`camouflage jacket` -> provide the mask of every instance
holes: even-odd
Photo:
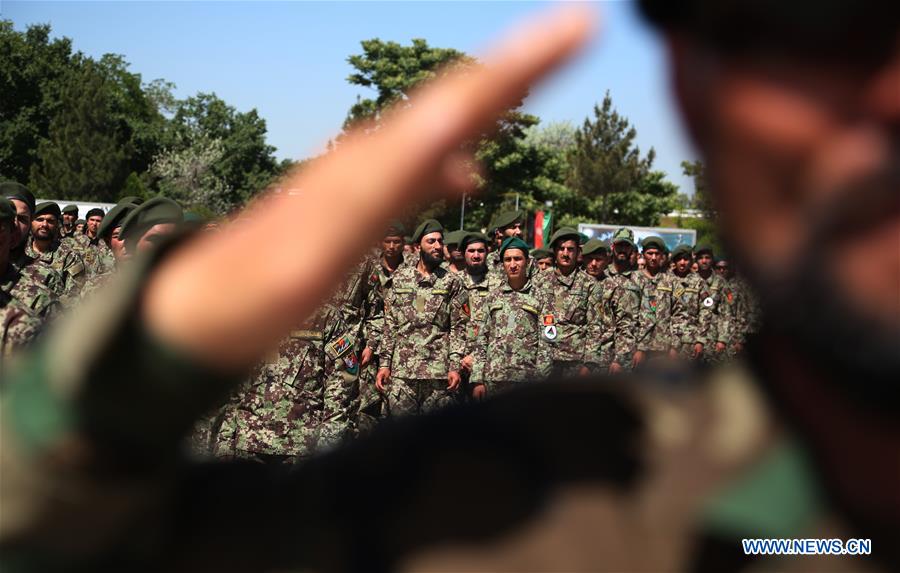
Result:
[[[470,320],[467,338],[470,348],[474,342],[481,324],[485,317],[486,308],[485,303],[489,295],[497,290],[503,282],[499,274],[488,272],[475,278],[466,271],[460,274],[463,285],[467,292],[470,312]]]
[[[2,365],[11,354],[31,343],[41,332],[44,321],[24,306],[4,292],[0,292],[0,373],[2,373]]]
[[[367,306],[372,303],[371,292],[379,285],[376,266],[379,262],[372,257],[368,256],[354,266],[344,279],[339,288],[335,298],[339,305],[344,320],[357,343],[356,351],[361,351],[366,343],[364,328],[365,317],[368,313]]]
[[[736,294],[737,298],[736,319],[737,326],[736,327],[737,332],[734,341],[743,343],[748,335],[759,331],[761,312],[758,299],[755,293],[748,283],[741,276],[735,276],[730,280],[733,290]]]
[[[367,345],[377,356],[380,352],[384,328],[384,295],[391,287],[394,273],[408,264],[405,254],[397,268],[390,272],[384,265],[380,256],[374,262],[373,275],[377,281],[369,291],[369,300],[365,306],[366,314],[364,318],[363,332]]]
[[[325,305],[305,329],[294,330],[281,343],[276,354],[258,366],[225,407],[213,447],[215,455],[222,457],[240,456],[247,453],[306,457],[318,450],[338,444],[350,436],[352,428],[352,412],[356,395],[356,380],[359,365],[352,335],[336,306]]]
[[[636,349],[645,352],[666,352],[672,348],[680,348],[681,342],[673,333],[675,323],[682,325],[691,321],[691,316],[683,305],[676,306],[673,300],[674,282],[671,274],[666,272],[659,272],[652,278],[642,271],[638,271],[636,275],[638,284],[641,290],[641,299]],[[676,315],[676,310],[682,314]]]
[[[729,315],[727,306],[725,281],[714,272],[705,280],[701,275],[697,275],[700,280],[700,289],[699,298],[701,306],[700,323],[705,348],[711,350],[718,341],[727,344],[731,338],[731,333],[733,328],[732,319]]]
[[[529,280],[520,292],[513,290],[507,282],[491,290],[482,302],[474,348],[474,360],[471,378],[472,383],[523,381],[543,378],[550,374],[552,363],[552,346],[546,335],[544,320],[552,311],[546,292]],[[473,320],[477,314],[473,311]]]
[[[27,255],[35,259],[38,263],[45,264],[61,275],[63,293],[60,300],[65,306],[69,306],[78,300],[80,291],[89,275],[82,256],[70,244],[54,241],[48,251],[44,253],[37,252],[33,247],[33,241],[29,241],[25,251]]]
[[[44,265],[37,264],[29,257],[19,259],[19,263],[28,262],[23,267],[16,264],[9,264],[6,270],[0,277],[0,290],[26,308],[32,313],[41,318],[48,319],[55,317],[59,312],[59,292],[62,281],[58,273]]]
[[[617,271],[614,264],[610,264],[604,271],[603,288],[612,290],[616,294],[619,304],[619,314],[624,323],[616,327],[615,340],[611,354],[611,359],[627,370],[630,367],[633,355],[637,348],[637,343],[640,327],[641,290],[635,270]],[[629,313],[631,320],[627,319]]]
[[[680,277],[672,271],[669,272],[673,288],[672,297],[673,317],[681,317],[682,319],[673,321],[671,330],[672,338],[672,347],[679,350],[697,343],[703,343],[703,333],[701,327],[701,315],[705,315],[708,311],[702,305],[699,297],[702,286],[700,277],[695,273],[688,272],[685,277]]]
[[[86,235],[81,235],[84,239],[76,238],[75,240],[80,246],[80,252],[87,267],[90,273],[96,275],[100,275],[112,272],[115,268],[115,259],[109,247],[100,238],[92,240]]]
[[[439,266],[430,276],[422,275],[416,267],[411,264],[400,268],[393,274],[391,288],[385,292],[384,306],[385,320],[378,366],[391,368],[393,375],[400,378],[423,379],[443,379],[450,370],[457,370],[460,361],[467,353],[467,331],[469,319],[469,309],[467,293],[460,277]]]
[[[599,363],[601,358],[597,341],[598,315],[594,312],[595,280],[587,274],[576,269],[567,276],[562,275],[557,268],[545,274],[536,283],[537,287],[546,290],[549,301],[550,312],[543,318],[546,337],[551,345],[553,362]]]
[[[630,364],[635,347],[636,322],[639,316],[640,294],[634,282],[614,278],[605,274],[599,279],[594,279],[596,282],[592,304],[593,315],[591,322],[595,328],[593,353],[599,352],[601,370],[606,369],[613,361],[624,367]],[[598,343],[600,348],[596,349]]]

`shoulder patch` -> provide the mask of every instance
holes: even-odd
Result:
[[[352,350],[353,344],[353,338],[348,334],[337,337],[326,345],[326,352],[332,360],[341,358]]]

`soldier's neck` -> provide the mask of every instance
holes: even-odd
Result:
[[[521,291],[524,287],[527,281],[527,276],[523,273],[522,275],[513,277],[508,277],[508,282],[511,288],[516,291]]]
[[[44,240],[33,239],[32,243],[32,247],[37,253],[42,254],[46,253],[50,250],[52,241],[50,239]]]
[[[382,255],[382,265],[390,272],[394,272],[401,263],[403,259],[402,255],[397,255],[399,256],[389,258]]]
[[[439,265],[439,263],[435,265],[431,266],[429,265],[420,257],[419,261],[416,267],[419,272],[424,275],[430,276]]]
[[[561,275],[565,277],[567,277],[571,275],[577,268],[577,266],[573,265],[566,270],[564,270],[560,267],[556,267],[556,271]]]
[[[614,268],[615,268],[616,272],[620,273],[629,271],[631,267],[627,264],[622,264],[617,261],[619,260],[615,260],[613,264]]]
[[[711,269],[706,271],[702,270],[704,269],[700,269],[699,268],[698,273],[703,279],[709,279],[713,273]]]

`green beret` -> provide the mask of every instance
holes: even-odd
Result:
[[[117,202],[117,204],[121,204],[128,203],[138,206],[144,202],[142,198],[135,196],[127,196],[120,198]]]
[[[519,249],[523,251],[525,258],[529,258],[530,247],[521,239],[517,237],[507,237],[501,244],[499,251],[500,258],[502,259],[506,250],[511,249]]]
[[[183,211],[180,205],[173,200],[163,197],[155,197],[134,208],[127,216],[122,223],[122,229],[119,237],[126,242],[126,248],[131,252],[137,242],[144,233],[155,225],[172,223],[179,224],[183,222]]]
[[[79,210],[78,205],[70,204],[63,208],[61,212],[64,214],[74,215],[77,220]]]
[[[80,224],[83,225],[87,224],[85,219],[78,219],[74,222],[76,226]]]
[[[667,253],[667,247],[663,239],[658,236],[653,235],[645,238],[641,241],[642,252],[648,250],[646,249],[654,248]]]
[[[635,247],[634,237],[634,233],[629,229],[624,227],[619,229],[614,233],[612,241],[613,246],[620,242],[625,242],[629,244],[633,247]]]
[[[60,208],[58,204],[54,202],[49,201],[47,202],[43,202],[35,206],[34,215],[35,219],[38,216],[48,214],[55,216],[58,220],[61,216],[61,212]]]
[[[463,230],[457,230],[446,233],[444,240],[445,245],[460,245],[462,240],[468,233],[467,231]]]
[[[597,254],[604,254],[609,252],[608,245],[603,241],[596,238],[592,238],[585,243],[582,250],[583,255],[587,256]]]
[[[465,250],[469,244],[481,242],[487,247],[490,242],[487,236],[482,233],[478,232],[467,232],[460,242],[460,249]]]
[[[712,246],[708,244],[702,244],[695,247],[694,251],[695,255],[699,255],[705,253],[710,255],[714,257],[714,250]]]
[[[578,231],[570,227],[563,227],[559,229],[552,235],[548,244],[552,247],[551,248],[555,247],[556,242],[562,239],[572,239],[580,243],[581,235]]]
[[[385,237],[392,236],[399,236],[405,238],[405,234],[406,228],[402,221],[395,219],[389,222],[384,234]]]
[[[433,219],[429,219],[422,222],[416,229],[412,237],[413,244],[417,244],[421,241],[422,237],[430,233],[439,232],[443,233],[444,229],[440,222]]]
[[[35,196],[23,185],[13,181],[5,181],[0,184],[0,194],[8,199],[15,199],[24,202],[29,207],[29,211],[32,215],[35,209]]]
[[[16,211],[12,203],[8,200],[4,200],[0,199],[0,222],[4,222],[13,221],[16,216]]]
[[[690,245],[684,244],[679,244],[672,252],[672,259],[674,260],[684,255],[691,259],[693,251]]]
[[[543,248],[536,248],[531,250],[530,254],[531,258],[536,259],[541,259],[551,257],[553,257],[553,253],[549,249]]]
[[[109,235],[118,227],[122,226],[125,218],[138,206],[134,204],[120,201],[117,205],[112,208],[106,215],[100,225],[98,231],[98,236],[103,237]]]
[[[86,213],[85,218],[86,220],[89,219],[94,216],[98,216],[103,217],[105,216],[105,212],[100,208],[92,208]]]
[[[495,231],[502,230],[513,225],[517,222],[521,222],[524,217],[524,212],[517,210],[512,210],[499,213],[492,222],[491,231]]]

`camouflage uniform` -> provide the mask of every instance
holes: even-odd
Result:
[[[497,288],[491,290],[481,302],[481,310],[472,312],[473,323],[477,319],[477,326],[473,329],[477,333],[474,345],[474,361],[471,379],[472,384],[486,383],[489,392],[501,391],[518,383],[547,377],[550,373],[552,364],[551,345],[545,336],[543,319],[552,312],[546,293],[529,280],[520,291],[514,290],[506,281]]]
[[[33,241],[29,241],[25,253],[40,263],[47,265],[58,273],[62,279],[62,291],[61,302],[66,306],[72,306],[79,298],[80,292],[88,277],[87,269],[82,256],[70,245],[57,240],[52,242],[48,251],[42,254],[33,249]]]
[[[672,337],[672,346],[681,356],[686,358],[692,355],[692,346],[697,343],[704,343],[701,327],[701,308],[706,313],[705,309],[700,303],[701,278],[696,274],[689,272],[683,277],[679,277],[676,273],[670,271],[671,281],[673,288],[672,299],[673,315],[682,318],[673,322],[671,331]]]
[[[38,336],[43,326],[43,320],[34,314],[26,307],[4,292],[0,292],[0,373],[2,373],[2,365],[11,354],[26,346]]]
[[[552,350],[553,370],[561,374],[573,374],[585,365],[599,368],[601,357],[598,344],[594,309],[595,283],[593,278],[577,269],[572,271],[568,276],[564,276],[558,269],[555,269],[535,285],[547,291],[550,312],[542,317],[544,335],[551,345]]]
[[[113,253],[101,238],[91,239],[86,235],[79,235],[75,234],[75,240],[78,245],[78,249],[81,254],[90,274],[95,275],[107,274],[115,269],[115,259]]]
[[[49,319],[55,317],[59,311],[59,298],[58,294],[62,280],[58,273],[44,265],[37,265],[32,263],[23,267],[13,264],[9,264],[6,271],[0,277],[0,290],[26,308],[33,314],[43,319]]]
[[[751,286],[740,275],[735,275],[731,280],[733,288],[738,296],[738,302],[736,311],[737,321],[737,327],[740,333],[738,341],[744,343],[749,335],[759,331],[760,327],[760,320],[761,312],[758,299]]]
[[[214,454],[218,457],[232,457],[284,462],[289,462],[312,455],[315,451],[336,445],[351,435],[357,389],[358,357],[355,351],[355,340],[336,306],[325,305],[310,323],[310,329],[294,330],[280,345],[277,356],[259,366],[224,408],[214,442]]]
[[[725,281],[713,271],[707,279],[698,274],[700,281],[700,289],[699,298],[701,306],[700,323],[703,334],[704,356],[706,360],[714,362],[722,358],[724,354],[715,353],[715,346],[718,341],[727,346],[731,338],[733,326],[732,319],[729,315],[727,306]]]
[[[590,323],[595,327],[594,344],[599,343],[599,350],[595,348],[594,352],[599,352],[600,357],[595,368],[600,372],[606,372],[613,361],[624,367],[630,364],[635,346],[636,323],[639,313],[640,293],[632,283],[614,280],[604,273],[599,279],[592,277],[596,282],[591,308],[592,313]]]
[[[442,267],[437,267],[431,275],[425,276],[412,264],[397,269],[392,278],[392,285],[385,295],[384,305],[385,321],[379,356],[379,366],[391,368],[391,380],[385,396],[388,413],[392,416],[430,411],[457,401],[457,395],[447,390],[447,373],[452,370],[459,370],[461,359],[467,354],[468,304],[466,291],[459,276]]]
[[[634,353],[637,349],[637,340],[639,333],[639,318],[641,302],[641,290],[637,277],[637,272],[631,269],[619,272],[612,263],[604,272],[606,278],[601,283],[605,292],[610,291],[610,303],[616,303],[617,309],[611,306],[613,313],[617,310],[619,317],[614,319],[622,324],[616,325],[615,338],[610,351],[611,359],[620,365],[623,369],[628,370],[631,366]]]

